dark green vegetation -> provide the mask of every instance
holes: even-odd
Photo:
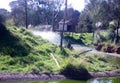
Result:
[[[67,42],[68,40],[71,41],[72,44],[74,44],[87,45],[88,46],[93,44],[92,37],[92,33],[80,33],[82,34],[78,33],[74,33],[70,34],[66,33],[64,36],[64,38]]]

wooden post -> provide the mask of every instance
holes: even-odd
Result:
[[[93,35],[92,37],[93,45],[94,43],[95,31],[93,31]]]
[[[116,34],[116,45],[119,41],[119,26],[120,24],[118,19],[117,31]]]
[[[65,23],[67,16],[67,0],[65,2],[65,7],[64,16],[63,23],[63,27],[60,33],[61,35],[61,37],[60,46],[62,52],[63,48],[62,49],[63,42],[63,35],[65,24]]]
[[[54,15],[54,11],[53,9],[52,20],[52,30],[54,31],[55,30],[54,25],[54,18],[55,20]]]

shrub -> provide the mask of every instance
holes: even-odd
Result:
[[[90,76],[90,75],[85,67],[81,65],[74,65],[70,63],[68,64],[64,67],[62,68],[64,69],[61,69],[60,73],[68,77],[69,78],[78,79],[82,78],[83,79],[88,79],[86,78]]]
[[[91,45],[93,42],[92,38],[92,34],[88,33],[84,33],[81,40],[82,40],[82,42],[86,45]]]
[[[62,55],[69,56],[71,52],[70,51],[69,49],[65,48],[63,48],[62,52],[59,47],[57,48],[56,49],[55,53],[59,55]]]
[[[33,66],[32,69],[32,73],[37,74],[39,74],[40,70],[35,66]]]

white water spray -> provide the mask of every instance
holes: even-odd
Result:
[[[61,38],[59,33],[57,33],[50,31],[32,31],[34,35],[39,36],[43,37],[42,38],[47,40],[55,44],[60,45],[60,40]],[[63,42],[64,46],[66,43],[65,39]]]

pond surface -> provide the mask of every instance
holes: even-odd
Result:
[[[51,81],[29,81],[15,82],[0,82],[1,83],[120,83],[120,78],[95,78],[97,79],[92,79],[87,81],[73,80],[65,80]]]

